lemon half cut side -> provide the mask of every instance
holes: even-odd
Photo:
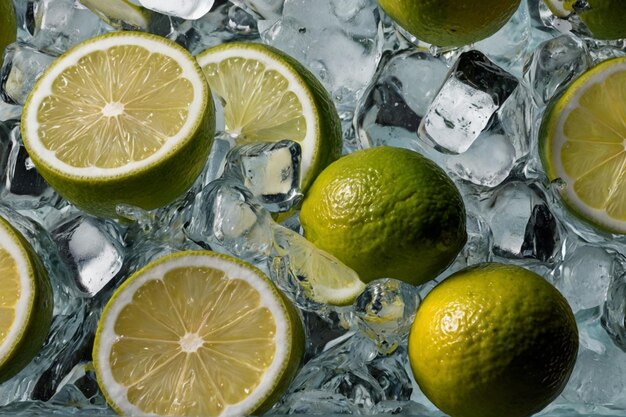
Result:
[[[589,70],[576,80],[556,99],[552,101],[543,118],[539,136],[540,154],[543,165],[550,180],[561,180],[560,192],[566,206],[582,219],[612,233],[626,234],[626,58],[622,57],[605,61]]]
[[[38,81],[27,99],[22,118],[22,132],[25,145],[38,171],[59,193],[88,213],[110,217],[115,216],[115,205],[122,203],[152,209],[168,203],[186,190],[200,173],[208,156],[214,133],[214,110],[208,86],[199,67],[192,56],[180,46],[164,38],[138,32],[116,32],[103,35],[81,43],[54,61]]]
[[[36,354],[41,347],[48,333],[52,315],[52,291],[46,273],[30,247],[18,231],[11,226],[7,221],[0,217],[0,375],[0,382],[5,381],[19,372]]]
[[[271,406],[285,390],[296,372],[303,352],[303,332],[295,308],[285,300],[268,278],[258,269],[235,258],[206,251],[189,251],[166,256],[157,260],[131,276],[115,293],[105,309],[97,330],[93,356],[99,383],[112,407],[121,414],[136,415],[224,416],[247,415]]]

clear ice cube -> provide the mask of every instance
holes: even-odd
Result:
[[[557,287],[567,299],[570,305],[574,311],[592,308],[603,304],[607,296],[607,291],[611,282],[626,272],[626,258],[616,251],[599,246],[582,243],[566,254],[562,263],[559,267],[560,276],[557,280]]]
[[[234,255],[249,260],[256,260],[265,258],[269,253],[272,243],[272,226],[273,222],[268,211],[256,201],[250,192],[246,188],[234,181],[219,179],[208,184],[195,198],[192,220],[185,227],[185,233],[191,240],[204,247]]]
[[[268,142],[249,144],[238,146],[232,149],[227,156],[223,178],[231,179],[239,182],[243,185],[271,212],[282,212],[287,211],[299,203],[303,196],[299,188],[300,176],[301,146],[297,143],[289,140],[284,140],[276,142]]]
[[[429,141],[434,147],[442,152],[457,154],[465,152],[489,125],[495,113],[517,87],[518,83],[517,79],[493,63],[481,52],[473,50],[462,54],[449,72],[447,79],[438,93],[421,122],[419,129],[420,137]]]
[[[40,50],[55,55],[61,54],[77,44],[95,36],[112,30],[112,28],[103,21],[95,14],[76,0],[36,0],[34,6],[34,19],[35,25],[33,38],[28,42]]]
[[[281,18],[260,34],[262,40],[269,45],[274,46],[289,54],[302,63],[322,82],[336,102],[349,105],[355,101],[360,91],[365,88],[376,71],[377,59],[380,55],[382,47],[379,12],[375,0],[351,0],[344,2],[329,0],[322,0],[313,2],[306,0],[285,0]]]
[[[366,335],[376,341],[379,349],[384,354],[388,354],[394,351],[403,341],[407,337],[420,301],[419,293],[416,287],[394,279],[380,279],[368,283],[365,289],[355,301],[353,306],[359,329]]]
[[[409,148],[416,148],[418,139],[417,134],[420,123],[437,91],[444,82],[448,68],[445,61],[421,51],[403,51],[389,57],[385,57],[374,79],[357,104],[355,119],[358,138],[363,147],[388,145]]]
[[[71,403],[73,407],[87,408],[99,408],[103,410],[108,409],[106,400],[100,390],[97,380],[94,365],[90,362],[84,362],[76,365],[63,379],[59,384],[54,395],[50,400],[50,403],[62,406],[66,406]]]
[[[311,390],[298,391],[285,395],[281,400],[267,415],[328,415],[358,415],[361,409],[343,395],[328,392],[324,390]]]
[[[91,297],[97,294],[117,277],[122,270],[125,256],[122,239],[116,225],[110,222],[87,216],[80,215],[57,226],[52,232],[52,238],[57,244],[61,256],[73,273],[76,285],[81,294]]]
[[[602,322],[604,328],[612,338],[616,345],[626,352],[626,274],[622,274],[618,276],[614,276],[608,289]]]
[[[13,43],[6,48],[2,69],[0,74],[1,86],[0,90],[1,98],[9,103],[23,105],[36,81],[43,72],[55,58],[52,56],[25,45],[18,43]]]
[[[524,77],[532,89],[534,99],[536,104],[541,107],[547,104],[550,99],[564,90],[567,85],[588,69],[592,63],[586,45],[579,39],[564,34],[556,38],[548,40],[540,44],[534,52],[532,57],[526,64],[524,70]]]

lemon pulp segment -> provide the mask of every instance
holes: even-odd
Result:
[[[173,58],[147,49],[138,45],[124,45],[91,52],[79,58],[75,64],[63,69],[52,83],[50,94],[41,100],[37,110],[38,134],[44,147],[54,153],[57,159],[73,167],[117,168],[134,162],[143,160],[157,152],[170,138],[179,132],[187,120],[194,93],[193,87],[188,79],[182,77],[182,68]]]
[[[206,64],[203,69],[213,92],[224,102],[225,129],[241,143],[287,139],[302,143],[306,134],[306,124],[300,101],[294,92],[289,90],[289,81],[276,70],[268,69],[265,64],[257,60],[238,57],[230,57],[219,62]]]

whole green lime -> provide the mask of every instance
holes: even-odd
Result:
[[[378,147],[355,152],[341,158],[330,165],[318,176],[303,201],[300,217],[306,238],[322,249],[330,253],[355,270],[364,282],[384,277],[395,278],[416,285],[436,277],[453,261],[466,242],[465,211],[462,198],[454,184],[436,164],[418,153],[404,149],[389,147]]]
[[[439,46],[461,46],[473,43],[486,38],[498,31],[512,16],[520,4],[520,0],[489,0],[478,2],[466,0],[377,0],[382,10],[403,28],[419,39],[428,43]]]
[[[16,34],[17,30],[16,26],[15,13],[13,8],[13,4],[11,0],[0,0],[0,67],[2,64],[4,51],[7,45],[13,43],[16,39]]]
[[[575,363],[578,347],[578,333],[574,316],[564,297],[549,283],[537,274],[517,266],[489,263],[461,270],[443,281],[428,294],[418,309],[409,337],[409,359],[416,381],[426,396],[445,413],[453,417],[527,417],[541,410],[560,394],[567,382]]]

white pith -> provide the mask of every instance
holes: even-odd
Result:
[[[10,354],[15,344],[17,343],[27,324],[33,304],[33,285],[34,271],[28,259],[24,249],[15,241],[15,237],[6,228],[6,226],[0,221],[0,247],[8,252],[15,261],[18,269],[20,285],[20,297],[15,307],[15,318],[7,335],[4,341],[0,346],[0,363],[4,362],[5,357]]]
[[[570,113],[579,106],[579,101],[581,97],[593,84],[602,83],[610,76],[618,72],[626,71],[626,61],[622,61],[605,68],[585,80],[585,87],[577,90],[569,99],[566,105],[557,117],[556,122],[553,122],[554,126],[554,133],[551,144],[552,163],[557,177],[563,180],[566,185],[560,192],[568,202],[574,206],[584,216],[620,233],[626,233],[626,221],[621,221],[611,217],[607,214],[605,210],[592,208],[579,198],[573,187],[575,180],[566,174],[561,159],[561,150],[567,141],[564,131],[564,125]]]
[[[182,51],[155,37],[136,35],[129,33],[118,32],[115,36],[108,36],[84,44],[72,50],[55,61],[37,83],[25,108],[25,113],[22,119],[25,125],[30,152],[34,154],[53,170],[72,177],[85,178],[117,177],[132,172],[140,170],[156,163],[179,146],[192,134],[195,127],[203,116],[202,108],[203,98],[207,87],[206,82],[190,57]],[[189,116],[178,133],[170,137],[160,149],[150,156],[140,161],[135,161],[116,168],[80,167],[74,167],[56,158],[54,151],[49,150],[42,145],[38,132],[39,124],[37,120],[38,109],[45,97],[52,95],[51,87],[56,78],[66,69],[76,64],[84,56],[96,51],[106,50],[112,47],[124,45],[143,47],[152,53],[157,53],[171,58],[178,63],[182,70],[181,77],[187,79],[193,86],[194,96],[189,109]]]
[[[101,320],[101,331],[98,337],[99,344],[97,348],[98,356],[96,363],[99,376],[108,396],[123,413],[131,415],[144,415],[146,414],[127,399],[127,387],[116,382],[111,372],[109,359],[112,347],[118,335],[114,331],[116,319],[124,307],[131,302],[134,294],[146,282],[162,278],[170,270],[182,267],[208,267],[224,271],[228,278],[244,280],[260,293],[261,306],[268,308],[274,317],[276,325],[275,344],[276,349],[272,363],[267,369],[256,389],[244,400],[236,404],[226,404],[220,416],[240,416],[248,413],[259,404],[274,387],[276,382],[280,377],[279,373],[288,357],[291,342],[289,338],[288,328],[287,324],[289,320],[275,293],[267,282],[251,270],[222,258],[198,255],[186,255],[172,258],[145,271],[121,292],[117,293],[105,311]]]
[[[316,115],[315,106],[309,93],[301,80],[296,76],[291,68],[287,67],[275,58],[267,54],[254,49],[246,48],[231,47],[208,53],[203,54],[198,57],[198,62],[202,68],[209,64],[216,64],[226,59],[233,58],[240,58],[259,61],[265,66],[266,70],[274,70],[281,74],[288,82],[288,90],[294,93],[298,98],[302,106],[302,111],[306,124],[307,130],[304,139],[300,142],[302,154],[301,157],[301,174],[300,183],[302,186],[303,180],[307,179],[315,157],[316,144],[319,128],[316,122]]]

